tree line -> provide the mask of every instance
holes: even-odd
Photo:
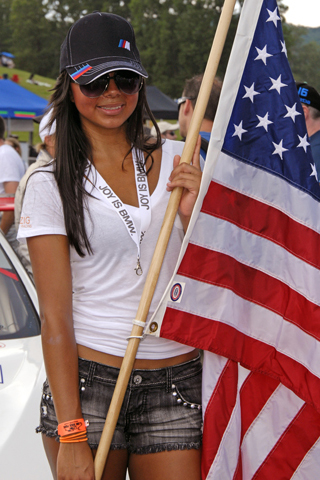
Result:
[[[149,74],[148,83],[157,86],[165,93],[173,98],[180,96],[185,79],[204,71],[223,4],[223,0],[0,0],[0,50],[12,52],[15,56],[15,64],[17,68],[51,78],[56,78],[59,73],[59,64],[60,46],[71,24],[81,16],[96,10],[118,14],[129,20],[135,29],[137,44],[145,67]],[[286,6],[279,0],[278,4],[281,15],[284,21],[283,28],[290,62],[294,73],[296,73],[299,81],[306,80],[311,76],[313,85],[316,75],[315,66],[319,64],[319,55],[320,47],[315,41],[310,48],[303,48],[301,40],[305,34],[304,30],[285,24]],[[237,8],[233,17],[220,64],[218,74],[223,78],[237,25],[243,0],[237,0]]]

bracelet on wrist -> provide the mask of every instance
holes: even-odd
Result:
[[[60,443],[71,443],[82,442],[87,441],[87,427],[89,423],[86,419],[86,421],[82,418],[77,419],[61,423],[58,426],[58,431],[59,439]]]
[[[85,432],[80,432],[76,434],[74,434],[63,436],[59,438],[60,443],[73,443],[84,442],[88,440],[87,434],[86,430]]]

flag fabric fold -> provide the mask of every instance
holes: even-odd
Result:
[[[204,349],[203,398],[203,443],[202,478],[208,480],[319,479],[320,465],[320,291],[318,287],[320,279],[320,189],[307,135],[303,112],[289,64],[276,0],[245,0],[225,78],[218,110],[211,136],[200,194],[173,278],[156,313],[150,321],[147,332]]]

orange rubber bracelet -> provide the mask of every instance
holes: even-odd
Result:
[[[61,437],[68,435],[86,431],[87,424],[84,420],[83,417],[82,419],[70,420],[72,421],[65,422],[58,425],[58,435]]]
[[[84,432],[80,432],[75,434],[67,435],[59,438],[66,439],[75,439],[87,436],[87,432],[86,431]]]
[[[66,436],[60,437],[60,439],[65,440],[72,440],[86,437],[86,432],[83,433],[83,434],[75,436],[71,435],[72,436]]]
[[[78,443],[87,441],[87,436],[83,437],[85,438],[71,439],[70,439],[66,437],[61,437],[60,439],[60,443]]]

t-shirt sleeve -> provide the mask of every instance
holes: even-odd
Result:
[[[9,182],[19,182],[23,174],[22,165],[22,161],[18,156],[18,160],[14,155],[11,154],[10,149],[3,148],[3,150],[0,155],[0,180],[2,183]]]
[[[52,235],[57,234],[62,235],[66,235],[62,203],[56,183],[53,174],[50,172],[39,171],[34,173],[29,177],[26,188],[21,212],[20,223],[17,237],[20,241],[25,238],[41,235]]]

